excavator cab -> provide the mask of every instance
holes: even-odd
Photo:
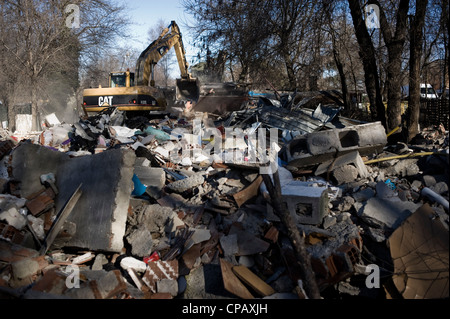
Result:
[[[110,73],[109,78],[109,85],[111,88],[118,87],[129,87],[134,86],[134,73],[127,71],[125,72],[114,72]]]

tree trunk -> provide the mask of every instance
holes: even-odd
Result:
[[[369,1],[369,3],[377,5],[379,8],[379,17],[381,30],[383,34],[383,38],[388,50],[388,59],[386,85],[387,89],[387,113],[388,123],[387,130],[390,131],[401,125],[401,72],[403,47],[406,39],[407,31],[407,16],[409,8],[409,0],[400,0],[396,15],[396,24],[394,33],[393,34],[391,26],[387,20],[385,13],[378,0]]]
[[[281,52],[283,52],[283,57],[286,69],[290,88],[288,89],[295,90],[296,87],[297,89],[297,83],[295,74],[294,69],[294,65],[292,60],[286,49],[285,49]]]
[[[320,299],[320,292],[316,281],[315,274],[312,270],[309,253],[307,251],[305,246],[304,239],[301,235],[285,203],[281,202],[281,186],[278,171],[278,169],[273,175],[274,184],[268,174],[262,174],[263,179],[271,198],[274,210],[278,215],[283,223],[288,228],[288,236],[293,246],[298,262],[301,271],[305,282],[305,290],[308,297],[312,299]]]
[[[344,71],[344,67],[341,61],[339,54],[336,49],[337,48],[333,48],[333,55],[335,63],[339,73],[342,91],[344,106],[345,109],[349,111],[353,111],[355,106],[352,104],[348,93],[348,89],[347,85],[346,76]],[[333,41],[333,46],[335,45],[335,41]]]
[[[410,27],[410,52],[409,71],[410,75],[409,80],[409,98],[406,122],[407,120],[407,142],[411,141],[418,133],[419,126],[420,104],[420,62],[422,53],[424,21],[428,0],[416,0],[416,14],[411,18]]]
[[[372,119],[380,121],[387,130],[387,124],[385,108],[383,102],[380,89],[379,76],[376,62],[374,46],[362,17],[361,7],[360,6],[359,1],[352,0],[348,0],[349,5],[351,12],[355,33],[359,46],[359,54],[362,60],[364,71],[366,89],[370,104],[370,108]]]
[[[32,80],[31,81],[31,102],[32,122],[32,131],[36,131],[40,129],[39,127],[38,118],[39,114],[38,109],[38,92],[37,85],[36,81]]]
[[[401,125],[401,76],[400,78],[401,70],[401,66],[402,60],[401,58],[403,45],[401,46],[396,45],[390,49],[389,57],[389,61],[387,69],[387,78],[386,82],[387,90],[387,116],[388,122],[387,131],[390,131]]]

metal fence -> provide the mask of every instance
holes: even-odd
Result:
[[[423,127],[427,127],[427,126],[443,124],[446,130],[450,129],[449,128],[449,100],[444,98],[440,99],[431,99],[421,100],[420,107],[420,125]]]

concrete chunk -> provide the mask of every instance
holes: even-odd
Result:
[[[139,272],[145,272],[147,268],[147,264],[144,262],[137,259],[133,257],[125,257],[120,261],[120,265],[123,269],[127,270],[129,269],[133,269]]]
[[[147,256],[151,253],[153,245],[152,236],[149,230],[144,227],[140,227],[140,228],[136,230],[127,237],[127,240],[130,244],[132,248],[132,254],[141,257]]]
[[[356,170],[352,169],[351,175],[356,175],[352,179],[348,178],[346,180],[354,181],[358,175],[362,178],[366,178],[369,175],[366,167],[358,151],[352,151],[348,153],[340,156],[333,160],[331,160],[321,164],[316,170],[315,174],[320,175],[327,172],[330,168],[334,172],[337,170],[341,169],[341,171],[348,171],[350,170],[345,168],[350,165],[356,168]]]
[[[141,182],[143,184],[147,187],[153,186],[160,191],[165,186],[166,176],[165,172],[162,168],[143,166],[137,166],[134,168],[134,172]]]
[[[397,200],[390,200],[383,198],[372,197],[367,202],[367,203],[358,210],[358,215],[365,221],[373,225],[395,229],[407,218],[416,210],[421,206],[413,202]]]
[[[57,176],[56,185],[59,193],[55,201],[55,211],[60,211],[75,190],[78,185],[82,184],[82,194],[67,221],[77,224],[77,230],[73,237],[65,244],[69,246],[83,248],[90,250],[99,250],[115,252],[120,252],[123,247],[123,238],[125,231],[130,195],[133,187],[132,179],[136,155],[132,150],[114,149],[106,151],[93,155],[71,158],[66,154],[54,151],[38,145],[24,143],[13,149],[11,165],[13,178],[21,181],[21,197],[28,197],[41,187],[40,176],[52,171]]]
[[[161,279],[161,280],[157,282],[157,292],[160,293],[168,293],[172,296],[174,297],[178,295],[178,284],[177,280],[171,279]]]
[[[204,183],[204,179],[203,175],[199,174],[195,174],[187,178],[173,182],[168,185],[167,184],[167,188],[175,192],[180,193],[181,193],[188,190],[200,185]]]
[[[24,216],[20,214],[17,208],[13,206],[4,211],[0,212],[0,221],[5,221],[11,226],[12,226],[18,230],[21,230],[27,224],[27,220]]]

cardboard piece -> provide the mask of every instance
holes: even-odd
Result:
[[[399,293],[406,299],[437,299],[449,297],[449,233],[438,219],[434,218],[435,215],[432,209],[428,204],[424,204],[402,223],[402,225],[395,230],[388,240],[392,259],[394,264],[394,269],[393,282]]]

